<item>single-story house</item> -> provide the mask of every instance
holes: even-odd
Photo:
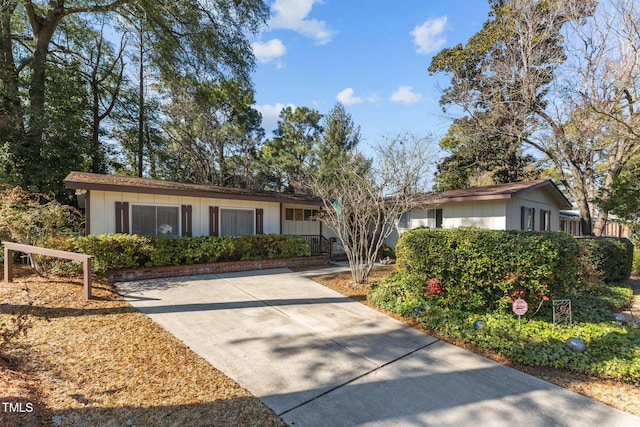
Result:
[[[80,206],[85,209],[85,234],[125,233],[132,234],[178,236],[211,236],[263,234],[286,234],[312,236],[323,236],[323,223],[315,220],[322,202],[315,197],[245,189],[181,183],[151,179],[80,172],[71,172],[65,179],[66,188],[75,190]]]
[[[615,216],[610,214],[602,233],[602,236],[609,237],[614,237],[631,239],[637,230],[622,222]],[[560,210],[560,230],[576,236],[583,235],[581,222],[579,212],[577,209],[572,209],[568,210]],[[593,223],[595,224],[595,219],[593,219]]]
[[[400,234],[407,230],[420,227],[441,228],[453,228],[468,226],[496,230],[560,231],[560,209],[571,209],[571,204],[558,187],[550,180],[531,181],[428,193],[421,195],[416,202],[416,207],[404,214],[399,220],[395,231],[386,241],[387,245],[394,246]]]

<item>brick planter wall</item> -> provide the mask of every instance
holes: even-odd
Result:
[[[210,274],[279,268],[312,266],[326,264],[329,259],[329,256],[313,256],[311,257],[287,258],[260,260],[244,261],[233,261],[203,264],[155,267],[114,270],[105,273],[105,277],[112,282],[119,282],[152,279]]]

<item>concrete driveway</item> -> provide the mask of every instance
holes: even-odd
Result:
[[[129,302],[185,343],[198,354],[254,394],[292,426],[404,425],[409,426],[640,426],[640,418],[620,411],[433,338],[312,281],[306,277],[309,273],[294,273],[286,269],[124,283],[118,284],[118,289]]]

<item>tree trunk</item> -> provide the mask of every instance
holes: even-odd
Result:
[[[97,81],[96,83],[95,79],[91,82],[93,99],[92,102],[92,134],[90,155],[91,159],[91,172],[96,173],[102,172],[102,157],[100,151],[99,133],[101,120],[99,110],[100,106],[100,102]]]
[[[138,105],[139,109],[138,124],[138,139],[137,162],[137,177],[143,177],[143,157],[145,141],[144,136],[145,108],[144,101],[145,101],[144,94],[144,61],[143,63],[144,47],[143,32],[140,28],[139,52],[140,56],[139,61],[139,94]]]
[[[37,189],[40,180],[37,175],[33,173],[32,166],[44,164],[43,154],[43,139],[46,126],[46,95],[45,91],[46,85],[46,75],[48,48],[56,28],[65,10],[61,7],[49,10],[46,17],[38,16],[32,9],[28,9],[29,17],[33,32],[34,52],[33,51],[31,83],[29,93],[29,116],[27,126],[26,137],[21,144],[17,160],[18,168],[23,167],[22,178],[24,185],[29,188]]]
[[[581,232],[582,235],[593,235],[592,224],[592,219],[591,212],[587,195],[581,191],[577,191],[573,190],[572,193],[579,211],[580,216]]]
[[[11,147],[9,152],[14,152],[13,147],[20,140],[24,130],[23,125],[23,112],[19,94],[18,71],[16,68],[13,53],[13,42],[11,36],[11,18],[17,6],[17,1],[3,1],[0,13],[0,131],[0,140],[9,143]],[[15,160],[12,165],[5,165],[15,167]]]

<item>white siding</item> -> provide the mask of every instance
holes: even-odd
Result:
[[[521,208],[523,207],[535,209],[534,217],[534,231],[540,231],[540,226],[541,210],[545,210],[550,211],[550,231],[560,231],[559,218],[559,210],[557,204],[547,194],[543,189],[536,189],[523,194],[510,200],[508,204],[508,217],[507,230],[521,230]]]
[[[482,201],[466,202],[448,203],[441,206],[443,210],[443,228],[455,228],[463,226],[497,230],[504,230],[506,225],[506,217],[507,213],[505,200],[496,200],[494,201]]]
[[[316,220],[286,220],[286,209],[302,209],[319,211],[320,207],[311,205],[303,205],[283,204],[282,209],[282,215],[283,221],[282,230],[282,234],[289,235],[316,235],[320,234],[320,221]]]
[[[91,190],[89,198],[90,233],[95,235],[115,232],[115,201],[127,202],[131,205],[139,204],[171,206],[192,205],[192,232],[193,236],[209,235],[209,206],[218,206],[219,208],[248,209],[254,210],[258,208],[264,209],[264,221],[263,225],[265,234],[280,234],[280,203],[238,200],[205,198],[176,196],[170,195],[116,192],[111,192],[95,190]]]
[[[504,230],[507,222],[507,205],[506,200],[490,200],[490,201],[456,202],[440,204],[435,208],[442,209],[443,222],[441,228],[455,228],[463,226],[471,226],[481,228],[497,230]],[[435,228],[435,217],[429,218],[428,208],[418,208],[410,211],[410,229],[421,227]],[[388,245],[394,247],[400,234],[408,230],[404,228],[396,227],[396,229],[384,242]]]

